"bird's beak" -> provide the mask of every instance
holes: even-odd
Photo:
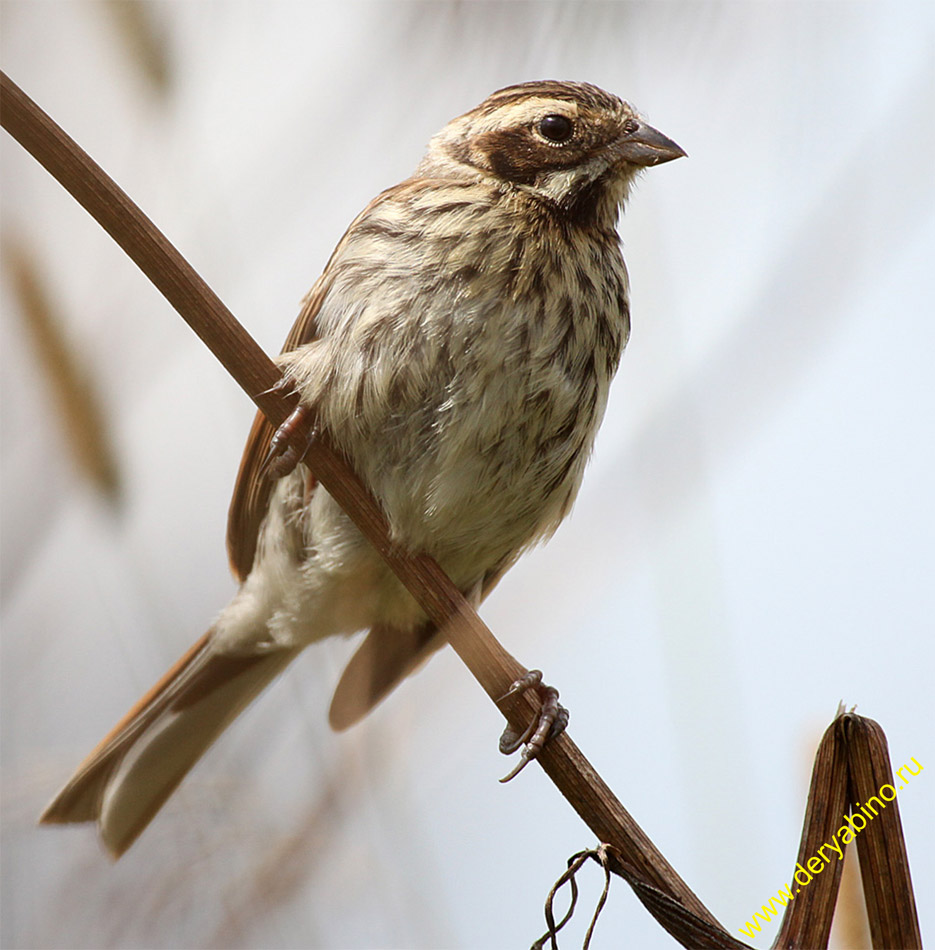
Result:
[[[673,141],[654,128],[640,121],[635,131],[622,133],[615,149],[622,160],[635,165],[644,166],[655,166],[682,157],[687,157],[687,153]]]

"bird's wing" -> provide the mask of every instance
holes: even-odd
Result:
[[[255,556],[260,526],[266,514],[275,480],[263,471],[263,464],[268,454],[271,440],[276,430],[263,413],[258,411],[254,419],[243,454],[228,514],[227,545],[231,568],[239,581],[243,582],[251,570]],[[323,274],[305,301],[302,309],[287,339],[282,352],[286,352],[317,339],[315,319],[330,285]]]
[[[267,456],[275,429],[261,412],[257,412],[243,454],[228,514],[227,545],[231,567],[238,580],[242,582],[250,572],[256,552],[260,527],[266,514],[275,480],[263,471],[263,464]],[[396,186],[373,199],[351,224],[337,245],[322,274],[305,299],[301,310],[288,336],[281,352],[285,353],[316,340],[319,335],[317,317],[334,281],[335,262],[352,231],[374,208],[400,186]]]

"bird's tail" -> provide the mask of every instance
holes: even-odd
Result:
[[[138,837],[191,768],[232,720],[296,657],[298,649],[284,649],[249,655],[224,655],[210,647],[211,631],[199,640],[128,713],[85,760],[41,816],[42,823],[59,823],[97,821],[103,842],[114,857],[119,857]]]

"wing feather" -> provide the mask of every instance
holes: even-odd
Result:
[[[259,410],[254,419],[245,447],[236,481],[228,514],[227,545],[231,568],[238,580],[243,582],[251,570],[256,552],[260,527],[266,514],[274,481],[263,472],[263,466],[275,429]],[[317,316],[333,283],[334,272],[333,265],[352,230],[369,214],[372,209],[396,189],[391,189],[376,197],[351,224],[337,245],[320,277],[304,300],[302,308],[280,352],[285,353],[318,339]]]

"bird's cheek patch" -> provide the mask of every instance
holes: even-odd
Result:
[[[472,152],[475,157],[475,163],[490,170],[501,179],[518,184],[532,184],[535,180],[542,161],[537,161],[539,150],[523,131],[512,130],[499,130],[485,133],[477,137],[472,144]]]

